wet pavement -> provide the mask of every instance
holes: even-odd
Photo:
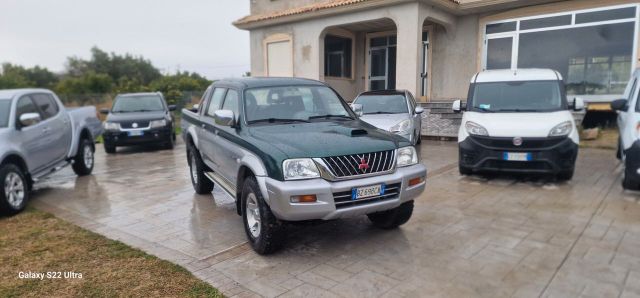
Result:
[[[181,265],[230,296],[311,297],[437,296],[450,297],[478,296],[489,297],[640,297],[640,194],[623,191],[620,185],[621,169],[611,150],[581,149],[574,180],[560,184],[542,177],[532,178],[522,176],[462,177],[457,172],[457,148],[454,142],[424,142],[421,147],[422,161],[429,169],[427,190],[417,201],[412,219],[399,229],[389,231],[373,228],[364,217],[322,223],[291,226],[288,230],[288,241],[283,251],[267,257],[256,255],[247,244],[241,219],[236,213],[233,199],[215,189],[212,195],[195,195],[190,184],[184,146],[180,143],[174,151],[134,148],[119,149],[118,154],[109,156],[99,147],[94,175],[78,178],[67,168],[37,186],[31,205],[88,229]]]

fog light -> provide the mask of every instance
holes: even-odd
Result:
[[[409,187],[417,185],[423,182],[424,182],[424,177],[423,176],[419,177],[413,178],[409,180]]]
[[[301,195],[299,196],[292,196],[289,200],[293,203],[313,203],[317,202],[317,200],[316,195]]]

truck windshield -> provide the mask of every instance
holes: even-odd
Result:
[[[274,87],[249,89],[245,91],[245,112],[247,123],[251,124],[264,122],[269,123],[277,123],[323,121],[328,120],[349,120],[354,118],[346,104],[340,99],[334,91],[329,88],[320,86],[290,86],[288,87]]]
[[[113,114],[114,113],[141,112],[164,111],[164,106],[160,97],[158,96],[121,96],[116,98],[112,110]]]
[[[406,98],[402,95],[397,94],[395,95],[362,95],[354,102],[363,106],[363,114],[393,114],[408,113],[408,109],[407,102]]]
[[[8,126],[10,111],[11,104],[11,100],[7,99],[0,99],[0,128],[3,128]]]
[[[476,83],[473,87],[471,102],[472,104],[472,110],[480,112],[542,112],[557,111],[562,109],[566,109],[566,100],[561,94],[560,81],[519,81],[517,82],[504,82]]]

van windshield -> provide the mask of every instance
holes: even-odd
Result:
[[[479,83],[474,84],[470,101],[472,102],[471,110],[479,112],[546,112],[562,110],[567,108],[566,104],[566,100],[562,95],[559,81],[519,81],[517,82],[501,82]]]
[[[11,100],[7,99],[0,99],[0,128],[3,128],[8,126],[9,115],[10,115]]]

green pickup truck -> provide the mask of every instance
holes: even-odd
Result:
[[[199,104],[190,109],[183,109],[182,124],[183,139],[187,145],[187,155],[193,187],[198,194],[210,193],[215,183],[236,200],[237,212],[242,216],[249,241],[255,251],[261,254],[271,253],[281,247],[285,239],[286,222],[316,220],[329,220],[347,217],[366,215],[375,226],[388,229],[407,223],[413,211],[413,201],[425,189],[426,167],[419,163],[417,151],[406,139],[376,128],[362,121],[333,89],[318,81],[292,78],[244,78],[217,81],[208,88]]]

